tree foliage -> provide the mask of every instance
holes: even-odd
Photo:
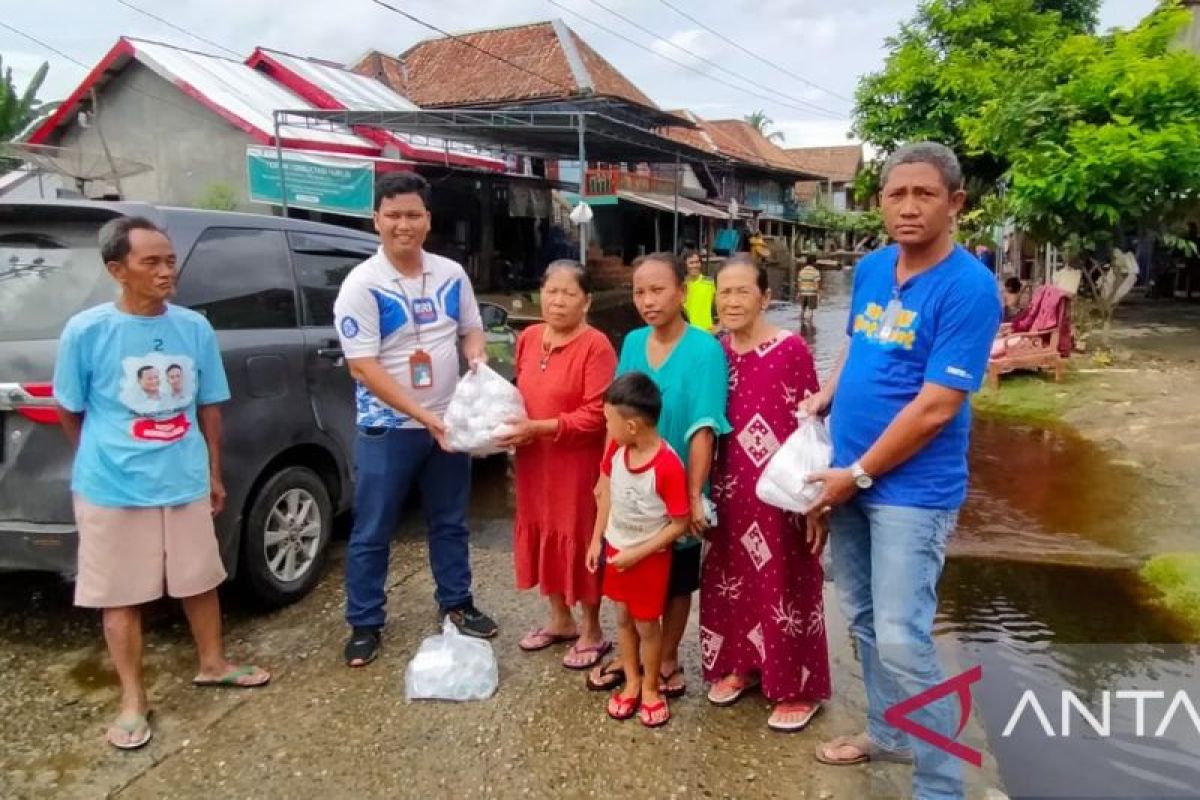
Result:
[[[1134,29],[1103,36],[1080,34],[1067,38],[1037,60],[1029,59],[1001,91],[981,105],[979,114],[964,122],[967,144],[973,154],[988,153],[1010,165],[1008,200],[1014,217],[1039,238],[1068,246],[1073,252],[1111,243],[1122,233],[1166,235],[1200,211],[1200,57],[1173,45],[1189,13],[1168,2]]]
[[[10,141],[30,123],[44,113],[45,109],[37,96],[48,73],[49,63],[43,63],[35,73],[24,90],[20,91],[15,84],[11,67],[5,68],[0,56],[0,141]]]
[[[785,135],[779,131],[770,131],[771,126],[775,123],[772,119],[768,117],[764,111],[758,110],[744,117],[744,120],[754,128],[767,139],[781,144],[785,140]]]
[[[985,103],[1003,92],[1018,66],[1070,35],[1089,31],[1095,23],[1099,0],[923,0],[915,17],[886,42],[888,54],[882,71],[862,77],[856,95],[853,133],[887,155],[905,142],[932,140],[946,144],[958,153],[977,193],[991,186],[1007,170],[1008,163],[988,151],[967,152],[963,124],[976,116]]]

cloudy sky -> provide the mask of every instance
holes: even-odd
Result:
[[[858,75],[877,69],[883,59],[883,40],[915,12],[915,0],[537,0],[390,0],[391,4],[451,33],[560,17],[663,108],[687,107],[708,118],[740,117],[757,109],[765,110],[791,146],[837,144],[847,137],[850,102]],[[433,32],[367,0],[197,0],[117,0],[69,0],[70,14],[59,4],[0,0],[0,21],[89,66],[95,63],[120,35],[131,35],[219,53],[214,47],[127,7],[136,5],[197,36],[244,55],[258,45],[339,61],[352,61],[371,47],[396,54]],[[21,87],[42,61],[50,61],[50,74],[42,94],[45,100],[66,95],[86,74],[83,68],[0,25],[0,54]],[[1103,0],[1102,26],[1131,26],[1154,6],[1155,0]]]

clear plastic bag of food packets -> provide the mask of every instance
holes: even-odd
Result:
[[[821,483],[806,483],[806,478],[814,472],[826,469],[830,466],[832,458],[832,443],[825,420],[817,417],[800,416],[798,429],[789,436],[782,446],[771,458],[756,484],[756,495],[762,502],[794,513],[807,513],[819,497],[823,488]]]
[[[447,442],[453,450],[477,456],[487,456],[505,451],[495,441],[509,432],[508,420],[527,418],[524,402],[517,388],[488,366],[481,364],[474,370],[468,372],[459,380],[444,418],[447,428]]]
[[[425,639],[407,668],[405,676],[405,694],[408,701],[427,699],[462,701],[487,699],[494,694],[498,686],[498,666],[490,643],[462,635],[448,618],[444,621],[442,633]]]

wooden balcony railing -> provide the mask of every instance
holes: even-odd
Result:
[[[603,169],[588,169],[586,173],[586,194],[591,195],[613,195],[619,190],[648,194],[673,195],[674,181],[650,175],[632,173],[616,169],[601,168]]]

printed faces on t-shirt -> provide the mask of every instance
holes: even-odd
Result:
[[[134,415],[129,433],[134,439],[152,442],[172,442],[183,438],[190,426],[186,412],[195,400],[197,381],[194,360],[188,356],[152,351],[144,355],[127,357],[121,361],[122,373],[119,400]]]

